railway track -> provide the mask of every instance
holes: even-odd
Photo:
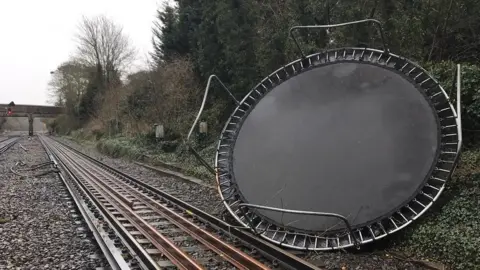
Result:
[[[307,262],[225,222],[214,217],[172,196],[110,167],[78,151],[48,137],[39,137],[50,158],[61,171],[61,176],[75,200],[78,207],[113,269],[162,269],[166,268],[181,269],[319,269]]]
[[[11,137],[13,138],[8,138],[4,140],[0,141],[0,154],[2,154],[15,144],[20,138],[18,137]]]

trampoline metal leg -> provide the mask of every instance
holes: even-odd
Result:
[[[216,75],[212,74],[209,78],[207,84],[202,102],[201,106],[194,122],[191,127],[189,132],[186,138],[185,143],[190,151],[191,151],[197,160],[199,160],[203,166],[204,166],[213,174],[215,174],[215,169],[207,163],[190,144],[190,138],[203,112],[207,97],[210,89],[212,79],[216,79],[217,80],[225,91],[229,94],[230,98],[234,101],[237,106],[241,104],[240,103],[235,97],[232,93],[225,85]]]
[[[296,210],[284,209],[272,207],[258,205],[252,204],[242,203],[238,205],[240,206],[238,207],[247,207],[265,210],[286,213],[295,214],[308,215],[315,216],[334,217],[342,220],[345,224],[349,232],[353,239],[353,243],[356,248],[359,248],[359,244],[354,234],[350,224],[346,217],[342,215],[334,213],[318,212],[306,211]]]

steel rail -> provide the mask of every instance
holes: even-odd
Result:
[[[138,201],[151,209],[156,213],[170,221],[173,224],[189,234],[194,238],[225,259],[235,266],[240,269],[270,269],[245,253],[226,243],[198,226],[192,222],[176,213],[167,207],[142,193],[131,186],[121,182],[109,180],[113,177],[119,177],[107,172],[102,168],[102,172],[87,162],[84,162],[82,166],[90,171],[95,171],[102,174],[108,182],[106,186],[110,187],[115,186],[133,195]],[[84,158],[73,152],[78,158],[77,161],[81,162]]]
[[[187,254],[180,249],[170,240],[159,232],[133,211],[130,207],[118,192],[113,191],[113,189],[107,187],[107,185],[96,175],[92,172],[79,165],[77,160],[75,160],[66,153],[57,147],[57,151],[63,156],[65,162],[72,168],[87,182],[120,213],[139,231],[159,250],[173,263],[180,269],[190,270],[191,269],[205,269]]]
[[[66,187],[68,191],[73,199],[77,209],[80,213],[85,221],[86,221],[87,225],[92,233],[109,264],[112,268],[112,270],[123,269],[130,269],[121,255],[112,251],[111,247],[107,244],[101,232],[97,229],[91,216],[87,213],[85,204],[80,198],[78,193],[74,189],[71,183],[58,171],[57,174]],[[60,165],[51,150],[47,146],[44,141],[40,137],[40,142],[45,150],[49,159],[54,163],[54,167],[58,167]]]
[[[131,176],[105,164],[75,149],[60,141],[50,138],[59,144],[98,165],[111,173],[121,176],[125,179],[167,200],[181,208],[195,215],[198,219],[228,235],[232,236],[239,240],[244,245],[255,249],[265,257],[273,261],[286,269],[297,270],[295,269],[316,270],[320,270],[321,269],[310,263],[264,240],[259,238],[247,231],[243,230],[237,226],[233,226],[220,219],[205,212],[163,191],[149,185]]]
[[[0,142],[0,154],[3,154],[5,152],[19,141],[20,139],[19,137],[15,137],[13,138],[9,138]]]
[[[87,195],[90,199],[102,213],[110,227],[123,242],[130,251],[133,256],[144,266],[144,269],[159,269],[155,262],[147,253],[127,230],[123,227],[117,223],[115,216],[104,207],[101,207],[101,203],[89,190],[73,173],[63,162],[56,153],[51,152],[50,156],[54,156],[58,162],[64,170],[73,181],[77,181],[78,185],[77,186],[81,189],[83,193]]]

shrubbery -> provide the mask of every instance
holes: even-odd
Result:
[[[446,188],[440,199],[431,211],[394,239],[398,242],[397,247],[409,254],[418,257],[424,257],[434,259],[450,265],[457,269],[479,269],[480,265],[480,171],[480,150],[471,150],[464,153],[459,167],[451,181],[447,183]]]

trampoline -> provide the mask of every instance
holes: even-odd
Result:
[[[228,211],[240,223],[271,242],[294,249],[324,250],[342,248],[371,242],[401,229],[423,214],[439,196],[456,165],[461,142],[459,119],[446,93],[435,79],[415,63],[386,51],[364,48],[340,48],[303,57],[279,69],[260,82],[238,105],[226,123],[219,140],[215,164],[215,170],[220,194]]]

